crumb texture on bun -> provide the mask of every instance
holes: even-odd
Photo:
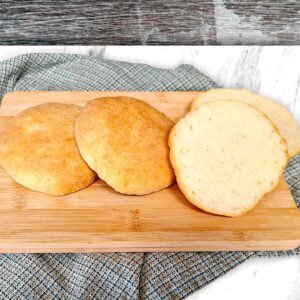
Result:
[[[289,156],[290,158],[297,155],[300,151],[300,129],[297,124],[291,113],[285,107],[273,100],[260,96],[249,91],[245,89],[212,89],[199,95],[196,99],[192,102],[191,109],[195,109],[205,103],[213,101],[224,100],[233,100],[242,102],[253,106],[257,108],[267,116],[277,128],[284,139],[286,140],[288,148]]]
[[[169,140],[171,161],[174,168],[178,185],[188,200],[201,209],[211,213],[233,217],[242,215],[254,207],[264,194],[275,188],[286,165],[288,159],[286,143],[268,118],[257,109],[241,102],[226,100],[221,101],[214,101],[203,104],[198,109],[192,110],[173,127]]]

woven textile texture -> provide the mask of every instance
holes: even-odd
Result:
[[[0,299],[136,299],[182,299],[225,273],[252,256],[300,255],[300,248],[292,251],[268,252],[191,252],[169,253],[122,253],[74,254],[10,254],[0,255]],[[213,81],[191,66],[182,65],[172,70],[154,68],[146,65],[104,60],[78,55],[52,54],[27,54],[0,63],[0,97],[2,98],[5,93],[18,90],[138,90],[161,91],[206,90],[216,86]],[[290,161],[285,173],[286,178],[298,207],[300,206],[300,155]]]

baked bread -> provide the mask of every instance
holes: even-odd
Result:
[[[171,162],[174,168],[178,185],[188,200],[196,206],[208,212],[231,217],[239,216],[252,209],[265,193],[269,192],[275,188],[288,160],[287,145],[276,129],[266,116],[254,107],[236,101],[225,100],[205,103],[197,109],[191,111],[174,126],[169,136],[170,154]]]
[[[75,120],[80,110],[79,106],[53,103],[49,103],[34,107],[22,112],[11,120],[10,124],[0,136],[0,163],[10,176],[18,183],[30,189],[52,195],[58,196],[68,194],[83,189],[92,183],[96,179],[96,174],[92,171],[81,157],[76,144],[74,134],[74,126]]]
[[[166,116],[145,102],[129,97],[105,97],[92,100],[86,105],[76,120],[75,131],[76,139],[81,155],[91,168],[97,172],[98,176],[114,189],[119,192],[124,194],[141,195],[146,194],[160,190],[169,186],[174,182],[175,176],[169,158],[168,136],[173,124]]]
[[[285,107],[276,102],[272,100],[255,94],[247,90],[243,89],[212,89],[200,95],[192,102],[191,109],[197,108],[204,103],[219,100],[234,100],[249,104],[257,108],[265,114],[272,122],[275,125],[282,136],[287,142],[289,155],[290,158],[296,155],[300,152],[300,129],[297,124],[292,115]]]

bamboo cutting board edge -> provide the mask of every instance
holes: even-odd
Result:
[[[61,198],[53,197],[30,191],[13,182],[0,167],[0,184],[5,187],[0,192],[0,253],[89,252],[134,252],[197,251],[266,250],[286,250],[300,246],[300,214],[283,178],[276,190],[266,195],[254,210],[242,217],[233,219],[208,214],[194,207],[183,197],[176,186],[148,196],[127,197],[115,193],[102,182],[97,182],[85,190]],[[0,111],[0,132],[11,116],[29,107],[45,102],[64,102],[84,105],[88,100],[102,96],[128,95],[146,100],[175,120],[182,116],[189,107],[189,101],[201,92],[83,92],[72,91],[61,92],[28,91],[9,93],[4,97]],[[106,197],[103,203],[97,199],[99,191]],[[108,211],[108,217],[103,221],[104,213]],[[163,199],[165,206],[161,204]]]

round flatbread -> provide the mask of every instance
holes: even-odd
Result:
[[[168,136],[173,124],[166,116],[145,102],[129,97],[109,97],[95,99],[89,102],[84,108],[76,120],[75,131],[76,140],[81,154],[90,167],[97,172],[98,176],[118,192],[125,194],[139,195],[146,194],[160,190],[169,186],[174,182],[174,173],[169,158]]]
[[[12,119],[9,125],[0,137],[0,163],[10,176],[18,183],[30,189],[48,194],[57,196],[71,193],[83,189],[95,181],[96,175],[89,167],[82,158],[77,147],[74,135],[74,126],[75,120],[80,110],[79,106],[54,103],[48,103],[31,108],[21,113]]]
[[[274,189],[278,182],[288,161],[287,146],[285,142],[268,118],[257,109],[241,102],[223,100],[210,102],[202,105],[197,109],[191,111],[175,125],[171,131],[169,140],[171,161],[174,168],[178,185],[188,200],[196,206],[211,213],[234,217],[243,214],[254,207],[264,194]]]
[[[289,156],[290,158],[296,155],[300,152],[300,129],[297,124],[291,113],[283,106],[276,102],[272,100],[255,94],[247,90],[243,89],[223,89],[212,89],[199,95],[196,99],[192,102],[191,109],[195,109],[205,103],[213,101],[224,100],[233,100],[242,102],[253,106],[257,108],[265,114],[277,128],[280,133],[287,143],[288,147]]]

